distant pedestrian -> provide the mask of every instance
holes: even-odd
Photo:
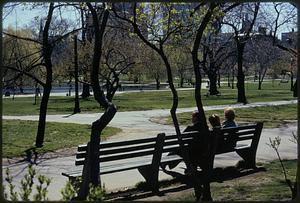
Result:
[[[41,96],[40,88],[38,87],[36,87],[36,96]]]
[[[228,107],[224,109],[224,117],[225,121],[222,123],[222,127],[224,128],[231,127],[237,127],[237,125],[235,121],[234,122],[235,116],[235,112],[233,108],[229,107]]]

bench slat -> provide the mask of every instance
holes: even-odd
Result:
[[[134,161],[122,163],[116,163],[108,165],[104,165],[104,166],[100,164],[100,174],[104,175],[107,174],[117,172],[122,172],[120,171],[135,169],[144,166],[151,165],[151,157],[137,161]],[[81,176],[83,166],[77,166],[76,169],[72,170],[73,171],[64,172],[61,174],[67,177],[75,178],[79,176]]]
[[[149,149],[154,149],[155,145],[155,143],[151,144],[147,144],[135,146],[123,148],[108,149],[104,150],[100,148],[100,156],[103,155],[109,155],[123,153],[129,152],[142,150]],[[76,154],[76,158],[85,158],[86,156],[86,151],[81,151],[83,152],[79,152]]]
[[[129,153],[116,155],[110,156],[108,156],[100,157],[100,163],[111,161],[119,160],[124,159],[128,159],[138,157],[144,156],[151,155],[155,152],[153,148],[152,150],[146,150],[138,152]],[[76,165],[83,165],[85,159],[83,158],[79,158],[81,159],[76,159],[75,164]]]
[[[100,143],[100,147],[101,149],[114,147],[118,147],[130,145],[139,144],[143,144],[149,142],[156,142],[156,137],[150,137],[152,138],[147,138],[132,140],[124,141],[112,142],[114,141],[108,142],[104,142]],[[83,145],[79,145],[77,150],[80,151],[86,151],[87,149],[87,145],[85,144]]]

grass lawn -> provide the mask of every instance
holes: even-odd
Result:
[[[117,107],[119,111],[132,111],[139,110],[162,109],[170,109],[172,105],[172,95],[170,91],[147,91],[145,92],[127,92],[115,95],[113,102]],[[289,89],[290,87],[288,83],[283,83],[279,85],[279,81],[276,81],[274,87],[273,87],[271,82],[267,83],[263,83],[263,90],[257,90],[257,84],[250,83],[246,85],[246,93],[248,102],[257,102],[281,100],[288,100],[295,99],[292,95],[292,93]],[[34,98],[27,97],[20,97],[15,99],[7,98],[3,98],[3,115],[35,115],[39,114],[39,104],[33,106]],[[202,101],[205,106],[211,105],[232,104],[236,104],[237,93],[237,89],[232,89],[227,87],[225,85],[219,89],[221,96],[204,96],[207,92],[207,90],[202,90]],[[50,97],[48,108],[48,114],[70,114],[73,112],[74,104],[74,97],[54,97]],[[179,100],[179,104],[178,108],[189,107],[195,107],[194,90],[190,89],[191,90],[178,91]],[[80,100],[81,113],[98,112],[102,111],[99,106],[95,101],[93,97]]]
[[[297,104],[289,104],[291,105],[271,106],[260,107],[248,108],[239,108],[235,109],[236,115],[236,119],[237,123],[250,122],[256,122],[260,121],[264,122],[264,127],[271,128],[278,127],[282,124],[287,122],[290,120],[297,120]],[[181,113],[177,114],[180,125],[191,125],[191,112]],[[223,121],[223,110],[214,110],[212,111],[206,111],[206,117],[213,114],[218,114]],[[172,124],[172,120],[170,116],[166,119],[160,119],[165,120],[167,124]]]
[[[266,169],[266,171],[263,171],[231,180],[227,180],[223,182],[219,183],[215,182],[211,183],[211,188],[212,196],[214,201],[269,201],[284,200],[286,201],[291,200],[291,192],[285,181],[279,161],[274,161],[274,162],[263,164],[258,164]],[[297,167],[297,160],[287,160],[283,162],[285,167],[286,167],[289,179],[293,181],[295,180],[296,173]],[[174,197],[170,197],[167,201],[194,201],[193,192],[187,192]]]
[[[8,120],[3,120],[2,127],[2,157],[13,157],[18,156],[25,155],[24,151],[34,146],[38,122],[36,121],[9,120]],[[54,151],[58,149],[74,147],[75,146],[89,142],[90,137],[91,125],[73,124],[53,122],[47,122],[44,143],[44,147],[38,150],[39,153]],[[121,131],[121,129],[111,127],[107,127],[103,132],[101,138],[105,139],[107,137],[115,134]]]

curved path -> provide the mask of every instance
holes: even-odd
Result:
[[[158,124],[150,121],[155,117],[168,116],[170,110],[163,109],[161,110],[138,111],[128,112],[118,112],[110,123],[110,126],[122,128],[122,132],[112,137],[111,140],[126,140],[141,137],[153,136],[161,132],[166,132],[167,134],[176,133],[173,126]],[[279,128],[267,129],[263,129],[261,139],[258,148],[257,157],[258,161],[269,161],[277,158],[273,150],[267,144],[270,138],[280,136],[282,140],[279,150],[282,158],[293,159],[297,159],[297,145],[290,141],[292,133],[297,133],[297,122]],[[74,156],[67,155],[65,156],[58,156],[50,158],[40,158],[35,168],[37,169],[39,174],[44,174],[51,178],[52,182],[49,188],[49,196],[50,200],[57,200],[61,199],[60,189],[65,185],[67,178],[63,177],[61,173],[74,165]],[[138,174],[136,170],[132,170],[119,173],[103,175],[102,180],[105,184],[107,190],[131,186],[138,182],[143,180],[142,176]],[[58,115],[47,115],[47,121],[71,123],[91,124],[95,120],[101,116],[101,113],[94,113],[92,114]],[[19,183],[27,169],[28,162],[20,162],[13,160],[4,160],[3,169],[9,167],[16,183]],[[221,166],[234,165],[240,158],[234,153],[229,153],[216,156],[215,166]],[[261,102],[244,105],[241,104],[229,105],[235,108],[245,108],[261,106],[293,104],[298,102],[296,99],[291,101]],[[38,120],[38,116],[3,116],[4,119]],[[224,109],[227,105],[219,105],[217,106],[207,106],[203,108],[206,110]],[[177,110],[178,113],[183,112],[191,112],[196,108],[182,108]],[[183,173],[184,167],[183,163],[176,168],[176,170]],[[160,172],[160,179],[169,178],[169,176]]]

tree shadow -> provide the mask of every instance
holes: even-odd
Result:
[[[27,149],[23,152],[25,152],[25,158],[16,162],[16,163],[27,162],[31,164],[35,164],[37,163],[38,153],[36,150],[38,148],[34,147],[30,147],[32,148]]]
[[[72,113],[72,114],[64,116],[63,117],[63,118],[67,118],[72,116],[78,113]]]
[[[172,171],[164,170],[164,172],[172,176],[174,179],[161,181],[159,182],[160,190],[158,193],[153,193],[149,190],[148,186],[145,185],[141,187],[131,189],[124,191],[117,192],[113,194],[108,194],[107,197],[109,200],[114,199],[112,200],[132,201],[151,197],[156,196],[164,196],[169,193],[179,192],[185,190],[193,188],[192,184],[188,175],[177,172]],[[230,180],[263,171],[267,170],[263,167],[259,167],[251,169],[233,167],[229,166],[231,167],[226,167],[222,168],[218,167],[213,169],[211,182],[216,182],[221,183],[225,181]],[[201,177],[203,175],[202,171],[198,171],[197,175]]]

